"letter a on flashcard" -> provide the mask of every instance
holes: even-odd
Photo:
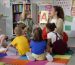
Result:
[[[41,11],[40,18],[40,23],[47,23],[48,19],[48,11]]]

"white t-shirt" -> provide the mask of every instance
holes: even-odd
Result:
[[[52,45],[56,40],[56,34],[53,32],[49,32],[47,35],[47,39],[51,39]],[[57,35],[59,36],[58,40],[60,37],[60,36],[57,32]]]

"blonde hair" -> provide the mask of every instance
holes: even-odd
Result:
[[[22,27],[21,29],[18,25],[17,27],[15,27],[14,31],[17,37],[18,36],[22,35]]]
[[[16,25],[19,27],[23,29],[27,26],[23,23],[21,22],[20,22]]]

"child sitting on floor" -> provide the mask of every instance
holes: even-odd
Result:
[[[37,60],[45,60],[46,58],[45,52],[46,50],[46,44],[47,46],[46,40],[45,42],[42,38],[42,32],[41,28],[37,27],[39,28],[34,29],[33,34],[33,38],[30,42],[31,51],[32,53],[32,57],[33,57]]]
[[[47,33],[47,41],[48,39],[47,43],[48,41],[47,46],[47,52],[48,52],[52,53],[50,52],[57,54],[65,54],[65,51],[66,53],[68,49],[67,44],[68,43],[64,43],[60,36],[57,32],[54,32],[54,31],[56,27],[57,26],[53,23],[47,23],[46,26],[48,35]]]
[[[8,35],[7,37],[6,35],[1,33],[2,31],[1,27],[0,29],[0,34],[1,32],[0,37],[0,47],[4,47],[5,48],[7,46],[6,41],[8,39]]]
[[[28,41],[26,37],[22,35],[22,27],[21,29],[18,25],[17,27],[15,27],[14,31],[16,35],[16,37],[7,47],[7,51],[8,49],[11,45],[16,48],[20,56],[21,55],[25,55],[28,51],[29,53],[29,45]]]
[[[31,36],[31,34],[28,27],[23,23],[21,22],[16,25],[19,26],[21,29],[22,27],[22,34],[26,37],[27,37],[28,40],[30,40]]]

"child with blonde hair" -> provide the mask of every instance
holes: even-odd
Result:
[[[22,27],[21,29],[18,25],[17,27],[15,27],[14,31],[16,35],[16,37],[7,47],[7,51],[8,49],[11,45],[16,48],[20,56],[21,55],[25,55],[28,51],[29,53],[29,45],[28,41],[26,37],[22,35]]]
[[[30,41],[31,36],[31,32],[29,31],[29,27],[24,24],[23,22],[20,22],[16,25],[19,26],[21,29],[22,27],[22,34]]]

